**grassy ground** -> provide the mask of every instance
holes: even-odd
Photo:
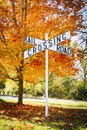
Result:
[[[56,126],[54,126],[50,123],[44,122],[46,123],[40,123],[42,122],[35,123],[34,121],[32,122],[26,121],[28,120],[23,121],[22,119],[22,121],[15,118],[10,118],[6,116],[2,116],[0,119],[0,125],[1,123],[0,128],[0,130],[50,130],[48,129],[53,130],[58,130],[58,127]]]
[[[15,103],[11,103],[6,102],[1,99],[0,102],[0,130],[87,130],[87,110],[85,109],[66,108],[50,106],[49,109],[49,116],[47,120],[44,116],[45,114],[45,107],[42,105],[35,105],[37,104],[31,105],[32,104],[24,105],[19,105]]]
[[[0,116],[0,130],[87,130],[87,128],[82,127],[78,126],[74,126],[74,128],[69,128],[69,126],[65,127],[63,122],[60,122],[59,125],[55,123],[51,124],[53,123],[46,121],[48,122],[42,122],[44,123],[39,122],[37,123],[33,121],[34,122],[32,122],[25,120],[26,121],[15,119],[17,118],[10,118],[6,116],[2,116],[1,118]]]

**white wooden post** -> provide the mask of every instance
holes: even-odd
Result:
[[[45,117],[48,117],[48,49],[46,49],[45,52],[45,61],[46,67],[45,65],[46,69],[45,67],[46,75],[46,80],[45,78],[46,83],[46,87],[45,94],[46,98],[45,111]],[[45,36],[45,40],[48,40],[48,33],[46,33]]]

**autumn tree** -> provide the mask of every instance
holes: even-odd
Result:
[[[80,15],[82,15],[82,25],[84,25],[80,28],[81,29],[77,31],[79,39],[79,49],[77,46],[77,52],[76,50],[77,57],[79,61],[80,67],[80,71],[83,76],[82,75],[83,83],[83,87],[86,88],[87,84],[87,14],[86,16],[87,12],[87,5],[85,5],[84,8],[83,8],[77,13]]]
[[[18,103],[21,104],[22,103],[23,89],[23,81],[26,80],[30,82],[34,82],[39,81],[40,77],[44,77],[45,73],[44,71],[45,69],[45,60],[44,51],[38,54],[26,59],[24,59],[24,51],[32,47],[34,46],[29,44],[24,43],[24,37],[26,36],[30,36],[38,38],[43,39],[46,32],[48,32],[50,38],[70,30],[72,36],[73,35],[74,35],[76,30],[80,29],[82,20],[81,17],[78,16],[77,11],[81,9],[82,8],[84,4],[83,0],[71,0],[70,2],[67,0],[37,0],[0,0],[0,64],[2,68],[0,71],[1,75],[14,81],[17,82],[19,89],[18,99]],[[74,55],[74,49],[72,57],[69,57],[65,55],[57,53],[58,52],[49,51],[49,72],[55,73],[60,76],[67,75],[67,74],[72,75],[76,74],[78,70],[74,67],[75,58]],[[70,46],[70,40],[69,40],[62,43],[64,45]]]

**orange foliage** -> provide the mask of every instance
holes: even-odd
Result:
[[[38,54],[27,59],[24,59],[23,56],[24,51],[34,46],[28,44],[28,45],[24,43],[24,39],[25,35],[27,36],[31,36],[37,38],[44,39],[44,38],[46,31],[49,35],[49,38],[55,37],[55,36],[70,30],[72,36],[72,34],[74,34],[76,29],[81,25],[81,18],[79,21],[77,16],[76,13],[83,5],[82,1],[81,1],[77,4],[73,2],[74,1],[68,2],[68,0],[58,1],[49,3],[47,0],[43,1],[43,0],[39,1],[37,0],[29,1],[22,3],[22,1],[20,0],[9,0],[9,2],[6,0],[2,1],[0,1],[0,6],[1,6],[0,10],[1,20],[0,26],[1,30],[0,39],[0,47],[1,45],[0,52],[0,61],[1,59],[6,70],[7,77],[9,78],[9,77],[18,79],[19,75],[23,75],[25,80],[32,82],[39,80],[39,77],[44,77],[45,73],[45,55],[44,51]],[[49,51],[49,71],[55,73],[60,76],[69,75],[73,75],[77,73],[77,69],[75,68],[74,67],[75,57],[69,57],[65,55],[51,51]],[[69,46],[70,40],[68,40],[60,44],[66,45],[65,44]],[[13,76],[9,74],[9,69],[13,74],[14,72]],[[59,8],[59,5],[63,7],[65,10],[61,8]],[[74,11],[74,16],[70,15]],[[78,20],[78,26],[75,22],[76,21]],[[56,14],[56,17],[53,16]]]

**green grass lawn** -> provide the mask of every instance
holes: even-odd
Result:
[[[87,130],[87,128],[81,127],[80,126],[76,126],[76,125],[75,123],[73,128],[72,126],[72,128],[70,127],[65,125],[64,122],[54,123],[48,121],[42,122],[37,122],[37,123],[34,121],[31,122],[27,120],[19,120],[16,118],[9,117],[5,116],[1,116],[0,119],[0,130]],[[72,124],[70,124],[72,125],[74,124]]]
[[[78,101],[74,102],[72,101],[68,102],[68,100],[62,104],[61,102],[59,108],[59,103],[55,101],[55,102],[50,101],[49,112],[49,117],[46,119],[44,115],[45,115],[45,108],[44,103],[38,104],[36,101],[36,105],[34,102],[30,102],[30,105],[27,101],[27,104],[23,105],[18,105],[18,104],[5,101],[2,99],[0,99],[0,130],[87,130],[87,115],[86,102],[80,102]],[[85,109],[81,109],[82,107],[83,105]],[[65,103],[65,107],[64,105]],[[71,105],[70,103],[71,102]],[[77,104],[79,105],[76,105]]]
[[[50,130],[58,130],[57,127],[53,128],[53,126],[49,124],[50,125],[44,124],[46,123],[42,124],[39,122],[38,123],[26,121],[27,120],[23,121],[22,119],[22,121],[15,118],[10,118],[6,116],[2,116],[0,119],[0,130],[43,130],[41,129],[46,130],[48,130],[50,127]]]

